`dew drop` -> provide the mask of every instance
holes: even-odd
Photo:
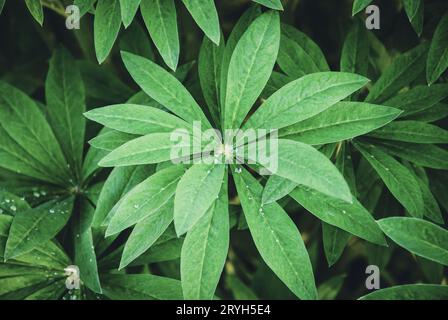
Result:
[[[342,210],[342,213],[345,214],[346,214],[346,210]]]
[[[12,201],[9,199],[5,199],[5,200],[6,203],[10,203]]]
[[[49,208],[49,213],[53,214],[55,211],[52,207],[50,210]]]
[[[242,169],[239,167],[238,166],[235,170],[235,172],[239,174],[240,173],[242,172]]]
[[[140,208],[139,207],[139,205],[138,204],[134,204],[133,208],[134,207],[136,209]]]
[[[16,206],[12,205],[11,207],[10,205],[10,210],[15,212],[17,210]]]

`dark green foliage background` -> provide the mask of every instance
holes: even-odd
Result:
[[[0,79],[20,89],[37,101],[45,102],[45,80],[49,66],[49,61],[55,50],[63,46],[78,60],[86,90],[86,102],[87,110],[117,103],[123,103],[139,90],[125,68],[119,53],[128,30],[121,29],[111,53],[102,65],[98,65],[93,41],[93,14],[88,14],[81,19],[81,30],[66,30],[64,19],[59,12],[46,8],[43,27],[34,21],[23,2],[14,0],[7,0],[0,18]],[[447,268],[414,255],[389,240],[389,249],[374,245],[355,237],[350,238],[342,256],[332,267],[328,266],[323,247],[321,221],[287,197],[279,201],[299,228],[309,253],[320,298],[337,299],[356,299],[368,293],[365,287],[366,265],[375,264],[381,266],[381,287],[420,283],[437,284],[447,284],[448,272]],[[227,299],[297,299],[294,295],[263,262],[244,223],[235,186],[231,181],[229,189],[232,217],[239,220],[230,233],[230,248],[225,267],[216,292],[217,296]],[[342,47],[348,31],[356,19],[363,18],[362,14],[352,17],[352,0],[284,0],[284,11],[280,13],[281,21],[294,26],[315,41],[323,51],[331,70],[339,71]],[[383,0],[374,2],[381,10],[381,29],[373,32],[384,45],[391,58],[412,49],[423,40],[431,41],[435,29],[443,14],[448,11],[448,2],[444,0],[425,1],[424,26],[421,36],[417,35],[410,23],[400,1]],[[180,43],[180,66],[197,60],[204,35],[184,6],[177,3]],[[236,22],[253,3],[245,0],[215,0],[224,38],[228,37]],[[19,195],[25,195],[31,206],[36,207],[43,199],[32,198],[34,184],[0,168],[0,189]],[[446,227],[448,204],[448,173],[444,170],[426,169],[432,189],[441,208]],[[123,274],[150,273],[180,280],[180,264],[178,259],[144,266],[132,266],[119,273]],[[373,214],[374,218],[403,215],[403,208],[385,187]],[[73,257],[73,243],[69,236],[75,227],[82,201],[77,201],[71,219],[57,237],[69,257]],[[197,63],[195,63],[183,82],[201,106],[206,105],[198,81]],[[112,171],[107,168],[93,178],[89,185],[98,187],[93,198],[98,195],[102,183]],[[87,120],[86,141],[94,138],[102,127],[97,123]],[[121,296],[107,297],[84,288],[78,297],[90,299],[106,298],[126,298],[125,293]],[[104,254],[112,252],[125,242],[129,232],[125,230]],[[152,51],[158,64],[167,67],[152,43]],[[447,117],[434,123],[444,129],[448,128]],[[426,84],[426,78],[423,72],[413,84]],[[26,298],[23,294],[0,295],[0,298]],[[381,74],[371,70],[368,77],[374,82]],[[142,18],[138,12],[133,24],[144,26]],[[360,152],[353,152],[355,168],[359,165]],[[99,273],[109,273],[111,269],[105,263]],[[437,82],[448,83],[446,71]],[[363,99],[368,93],[364,90],[359,94]],[[84,155],[90,146],[86,142]],[[0,275],[0,288],[3,281]]]

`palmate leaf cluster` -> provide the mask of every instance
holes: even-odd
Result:
[[[0,258],[0,299],[203,299],[226,298],[245,299],[268,298],[328,299],[343,297],[366,299],[448,299],[445,271],[448,264],[447,198],[448,164],[446,120],[448,113],[448,88],[446,72],[448,65],[448,14],[441,15],[430,23],[425,23],[423,1],[401,2],[413,39],[401,50],[390,50],[380,39],[382,35],[366,29],[361,11],[372,1],[348,1],[347,24],[340,41],[336,60],[291,21],[289,14],[305,8],[291,1],[255,1],[240,9],[232,27],[222,33],[218,2],[159,0],[121,1],[74,1],[82,7],[83,22],[92,19],[92,44],[73,30],[80,48],[50,42],[50,61],[41,85],[16,75],[17,71],[4,72],[0,81]],[[272,176],[262,174],[265,163],[241,164],[174,164],[171,160],[171,132],[181,128],[193,136],[195,122],[201,122],[201,129],[278,129],[278,167]],[[196,61],[186,61],[178,66],[182,51],[195,51],[187,45],[179,46],[183,29],[177,26],[177,11],[188,12],[201,30]],[[364,265],[379,265],[385,289],[369,293],[364,286],[365,270],[352,277],[350,267],[360,259]],[[66,2],[26,0],[26,6],[41,25],[46,11],[59,12]],[[82,286],[79,290],[66,290],[64,269],[71,264],[79,267]],[[248,145],[236,143],[230,147],[237,153]],[[404,269],[410,274],[405,282],[396,274]],[[347,291],[354,281],[358,291]]]

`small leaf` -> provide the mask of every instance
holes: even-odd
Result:
[[[283,209],[276,203],[265,205],[260,204],[263,190],[260,184],[245,169],[240,173],[233,174],[238,193],[241,201],[245,217],[249,227],[252,237],[261,256],[266,263],[272,270],[286,285],[295,295],[301,299],[317,299],[317,293],[311,263],[303,241],[297,228],[294,223]]]
[[[177,186],[174,202],[174,223],[177,235],[180,236],[191,229],[207,211],[218,196],[220,191],[225,171],[225,166],[221,164],[214,164],[210,165],[202,164],[196,164],[189,168],[180,180]]]
[[[322,222],[322,229],[323,245],[326,259],[330,267],[338,261],[342,254],[351,236],[351,234],[339,228],[327,223]]]
[[[357,14],[359,12],[366,8],[372,1],[373,0],[355,0],[353,1],[352,14],[353,16]]]
[[[129,134],[122,132],[114,130],[110,130],[106,128],[103,133],[98,134],[96,137],[91,140],[89,140],[89,144],[94,148],[99,149],[110,152],[124,144],[134,139],[140,137],[137,135]]]
[[[448,67],[448,14],[445,14],[440,21],[437,27],[432,40],[428,55],[427,63],[426,68],[426,76],[428,84],[431,84],[437,81],[442,74]]]
[[[176,10],[174,0],[141,0],[140,10],[146,26],[153,41],[161,55],[164,61],[172,70],[176,70],[179,58],[179,41]]]
[[[368,69],[368,63],[367,63],[369,56],[369,47],[370,49],[368,33],[366,28],[361,19],[356,19],[353,25],[349,31],[345,39],[341,53],[340,70],[344,72],[356,73],[367,77]]]
[[[403,0],[403,4],[407,15],[409,20],[411,23],[413,28],[419,37],[421,35],[423,29],[424,11],[424,1],[420,0]]]
[[[120,2],[116,0],[98,0],[96,7],[94,23],[94,30],[95,50],[98,62],[103,63],[109,54],[118,35],[121,24]]]
[[[409,251],[417,255],[444,265],[448,266],[448,231],[430,222],[421,219],[405,217],[390,217],[378,221],[379,225],[386,235],[399,245]]]
[[[265,186],[262,197],[262,204],[268,204],[279,200],[290,193],[290,192],[297,187],[297,183],[285,178],[275,175],[271,175],[268,180]]]
[[[42,26],[43,24],[44,18],[43,7],[41,3],[41,0],[25,0],[25,3],[28,9],[35,20]]]
[[[282,4],[280,0],[252,0],[255,2],[263,5],[271,9],[278,10],[283,10],[283,8]]]

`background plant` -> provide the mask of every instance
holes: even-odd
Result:
[[[80,30],[63,30],[65,1],[26,1],[26,5],[8,1],[1,17],[2,37],[18,39],[0,52],[3,62],[0,90],[1,177],[0,252],[6,262],[0,264],[1,298],[30,299],[84,298],[136,299],[287,298],[315,299],[354,298],[447,298],[446,275],[448,236],[445,222],[448,203],[446,198],[447,88],[447,7],[443,1],[372,2],[381,6],[381,30],[374,32],[364,29],[362,10],[372,1],[349,1],[339,4],[304,1],[257,1],[266,7],[242,1],[197,4],[193,1],[78,1],[84,15]],[[280,128],[279,172],[270,178],[257,175],[258,167],[214,165],[172,166],[166,151],[170,131],[179,127],[191,129],[191,122],[200,119],[204,127]],[[384,289],[365,295],[365,265],[379,265]],[[80,266],[82,289],[66,293],[63,269],[72,263]],[[42,26],[45,17],[44,29],[32,23],[24,10],[25,6]],[[106,127],[84,120],[83,114]],[[164,14],[154,16],[156,4]],[[49,67],[42,62],[51,57]]]

